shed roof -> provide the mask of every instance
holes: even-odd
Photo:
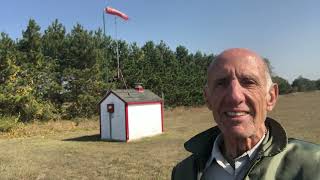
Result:
[[[118,89],[114,90],[110,90],[106,95],[101,101],[102,101],[111,93],[113,93],[125,102],[153,102],[162,101],[162,99],[151,91],[146,89],[144,89],[144,92],[138,92],[137,90],[133,89]]]

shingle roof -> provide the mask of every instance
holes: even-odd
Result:
[[[162,99],[151,91],[146,89],[144,89],[144,92],[139,92],[134,89],[118,89],[116,90],[112,90],[107,93],[107,95],[111,92],[120,97],[123,101],[128,102],[147,102],[162,101]]]

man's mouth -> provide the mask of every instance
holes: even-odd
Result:
[[[224,113],[226,114],[225,115],[229,117],[237,117],[244,116],[249,114],[249,112],[245,111],[228,111]]]

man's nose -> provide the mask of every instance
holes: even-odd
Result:
[[[227,100],[230,104],[234,105],[238,105],[242,103],[245,99],[245,97],[243,93],[243,88],[237,79],[233,79],[230,83],[227,90]]]

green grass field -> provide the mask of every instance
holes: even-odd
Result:
[[[75,122],[65,121],[42,123],[36,123],[20,126],[8,133],[0,134],[0,179],[112,179],[170,179],[171,168],[180,160],[189,155],[183,148],[183,143],[189,138],[199,132],[209,128],[214,125],[211,113],[204,107],[198,108],[177,108],[173,110],[165,111],[165,132],[161,135],[126,143],[99,141],[99,126],[97,118],[91,120]],[[269,116],[278,119],[285,126],[290,137],[293,137],[320,144],[320,91],[308,93],[298,93],[281,96],[275,110]]]

